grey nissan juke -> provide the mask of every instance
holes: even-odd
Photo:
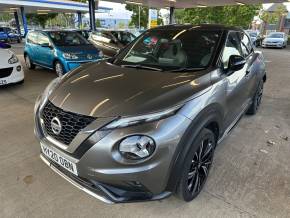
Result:
[[[241,29],[216,25],[171,25],[148,30],[123,49],[113,58],[83,65],[64,76],[53,80],[37,100],[35,107],[35,133],[41,144],[41,159],[57,173],[77,187],[89,194],[107,203],[131,202],[162,199],[175,193],[184,201],[191,201],[200,193],[206,182],[213,160],[215,148],[231,131],[244,114],[255,114],[261,102],[266,75],[264,58],[261,52],[254,50],[249,36]]]

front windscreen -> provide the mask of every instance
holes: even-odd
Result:
[[[77,32],[55,31],[53,32],[49,32],[48,34],[53,42],[56,46],[75,46],[86,45],[90,44],[85,38],[78,33]]]
[[[118,65],[136,65],[150,67],[157,67],[163,70],[175,70],[187,68],[207,68],[213,56],[221,35],[222,31],[204,30],[193,29],[175,30],[151,30],[142,35],[139,39],[123,52],[118,55],[115,60],[114,63]]]
[[[274,33],[272,34],[271,34],[267,37],[270,38],[283,38],[283,35],[282,34]]]

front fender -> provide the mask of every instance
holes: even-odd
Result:
[[[171,162],[169,173],[167,186],[166,190],[173,192],[176,190],[178,184],[182,174],[185,159],[188,153],[192,147],[195,139],[202,130],[203,128],[207,127],[214,122],[218,126],[217,137],[217,141],[222,135],[224,130],[223,123],[223,113],[221,107],[217,104],[212,104],[207,107],[202,111],[198,115],[195,119],[193,119],[191,124],[186,131],[177,147],[175,153]]]

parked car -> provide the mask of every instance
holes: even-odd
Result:
[[[89,39],[89,38],[91,31],[89,30],[82,29],[80,30],[76,30],[76,32],[77,32],[83,36],[84,38]]]
[[[98,49],[102,50],[105,56],[112,57],[115,55],[123,48],[136,38],[136,36],[129,32],[125,31],[118,31],[102,30],[100,31],[91,33],[89,39]]]
[[[280,48],[286,48],[288,43],[288,36],[283,32],[273,32],[266,36],[267,37],[263,40],[262,47],[265,48],[269,47]]]
[[[262,45],[263,38],[262,37],[260,33],[256,31],[247,31],[252,41],[254,46],[258,47]]]
[[[102,58],[102,52],[95,48],[92,44],[79,34],[73,31],[68,31],[49,30],[45,31],[30,31],[26,38],[26,42],[24,50],[24,56],[26,64],[29,69],[34,69],[36,65],[55,70],[58,76],[61,76],[85,63],[93,62]]]
[[[22,66],[19,60],[15,54],[10,50],[8,49],[12,47],[8,44],[0,43],[0,86],[11,84],[19,83],[23,83],[24,81],[24,74]]]
[[[0,27],[0,41],[9,42],[7,43],[16,42],[20,43],[22,40],[22,39],[21,35],[17,33],[17,31],[12,29],[9,27]]]
[[[89,38],[91,31],[86,29],[65,29],[68,31],[74,31],[78,33],[84,37],[84,38],[89,39]]]
[[[266,80],[264,57],[261,52],[255,51],[247,34],[242,29],[215,25],[171,25],[147,30],[136,42],[132,43],[113,58],[82,66],[63,78],[58,78],[51,82],[44,92],[38,99],[35,106],[35,132],[41,144],[41,159],[64,178],[87,193],[106,202],[127,202],[162,199],[176,192],[182,200],[190,201],[197,197],[206,183],[213,160],[215,148],[231,131],[244,114],[256,114],[260,105],[263,92],[263,85]]]

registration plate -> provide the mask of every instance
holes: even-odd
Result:
[[[76,164],[72,162],[66,158],[59,154],[55,151],[47,146],[43,144],[41,144],[41,149],[43,154],[51,160],[59,165],[70,172],[77,176],[78,175],[77,170]]]
[[[7,85],[7,80],[0,80],[0,85]]]

